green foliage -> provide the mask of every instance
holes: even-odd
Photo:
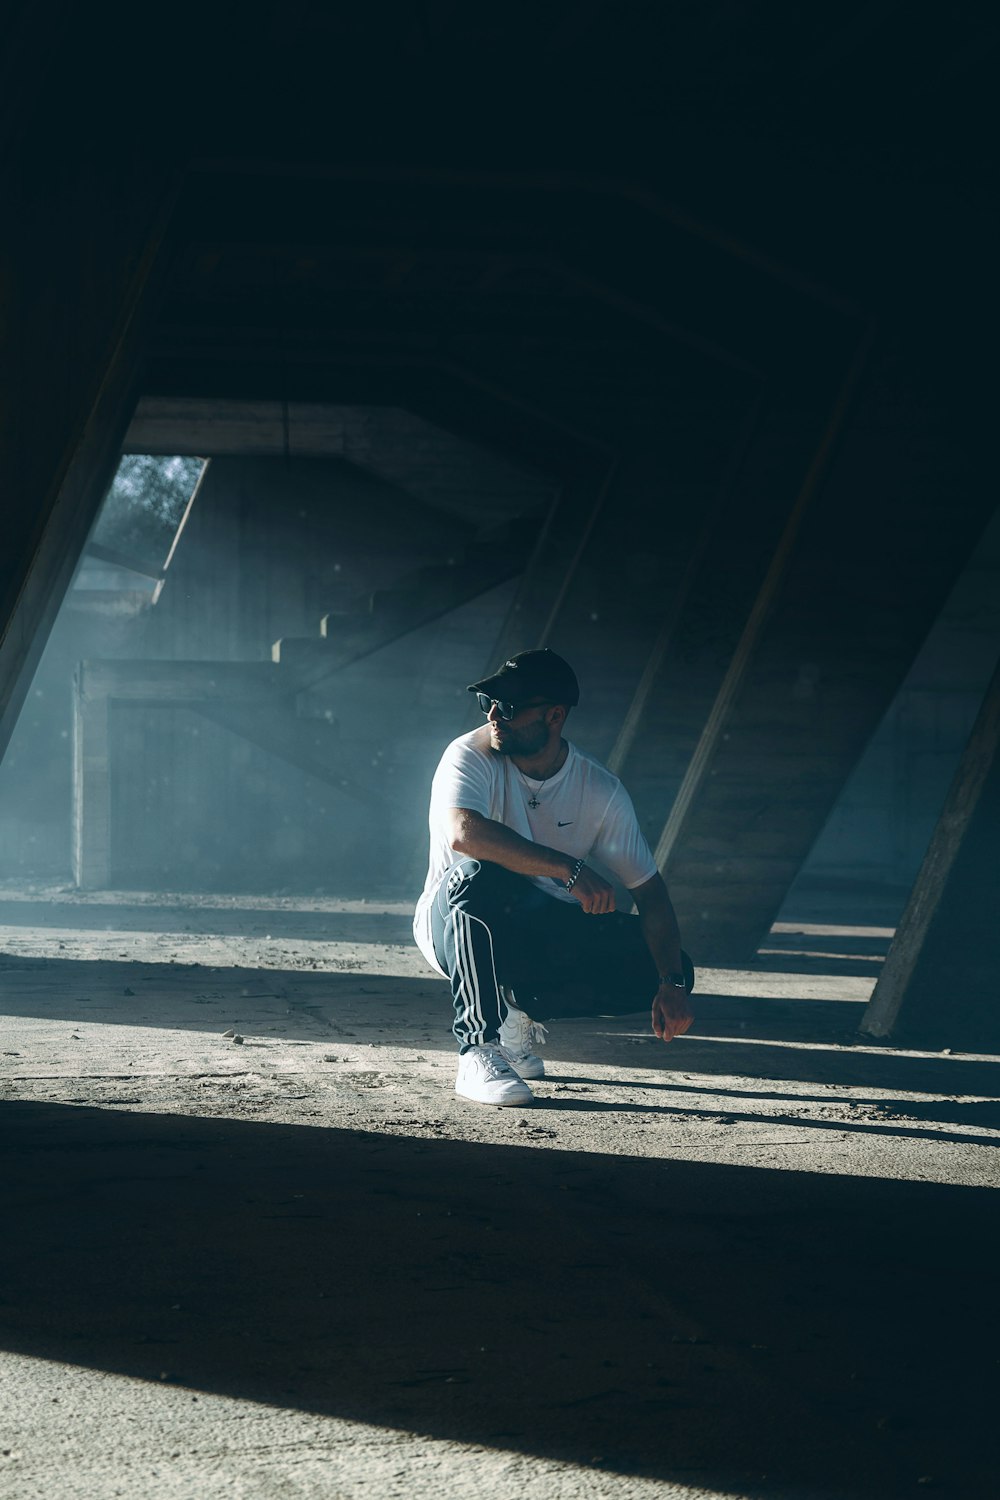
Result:
[[[122,458],[97,520],[92,539],[99,544],[158,567],[162,565],[188,502],[204,466],[203,459],[177,456],[127,455]]]

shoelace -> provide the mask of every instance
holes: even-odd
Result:
[[[547,1029],[544,1025],[533,1021],[523,1013],[508,1010],[508,1022],[513,1022],[517,1029],[515,1041],[507,1046],[507,1050],[518,1057],[522,1057],[530,1053],[534,1047],[545,1045],[547,1040]]]
[[[494,1050],[481,1047],[478,1051],[479,1061],[488,1080],[510,1076],[513,1070],[500,1049]]]

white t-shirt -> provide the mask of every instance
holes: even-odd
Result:
[[[631,799],[619,779],[602,765],[569,742],[567,758],[557,774],[542,782],[523,775],[510,758],[490,749],[488,727],[480,727],[453,741],[444,752],[433,779],[429,814],[430,854],[426,883],[416,906],[413,927],[415,942],[433,968],[443,973],[434,955],[430,918],[431,901],[445,871],[460,857],[447,841],[447,812],[459,806],[501,823],[526,838],[577,858],[597,861],[627,889],[635,889],[657,873],[656,862],[638,824]],[[573,902],[576,898],[550,877],[528,877],[553,898]]]

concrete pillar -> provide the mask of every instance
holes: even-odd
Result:
[[[882,972],[861,1024],[862,1033],[921,1046],[995,1050],[1000,1043],[1000,869],[997,852],[1000,847],[1000,668],[998,664]]]
[[[587,686],[572,729],[622,777],[632,797],[645,835],[655,848],[742,635],[815,447],[819,420],[814,404],[775,390],[762,397],[747,390],[741,403],[690,414],[684,430],[640,477],[636,463],[627,466],[552,643],[576,663]]]
[[[63,596],[69,584],[100,503],[113,476],[137,392],[138,367],[163,257],[164,240],[175,188],[174,176],[121,148],[118,154],[75,160],[70,142],[58,155],[58,173],[41,149],[12,152],[0,177],[7,222],[2,267],[5,316],[0,345],[0,491],[4,496],[4,545],[0,561],[0,754],[5,748]],[[23,125],[22,137],[32,139],[29,118]]]
[[[79,888],[102,889],[110,885],[111,859],[110,701],[103,682],[94,683],[90,664],[82,661],[76,668],[73,687],[73,878]]]
[[[717,696],[658,845],[689,950],[703,963],[743,965],[751,960],[859,756],[881,719],[989,516],[994,501],[953,361],[946,351],[883,346],[876,352],[826,472],[804,482],[803,504],[778,548]]]

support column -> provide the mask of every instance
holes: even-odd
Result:
[[[1,262],[5,324],[0,337],[0,491],[4,496],[4,545],[0,561],[0,755],[7,744],[51,628],[115,469],[136,396],[139,367],[163,265],[165,236],[177,186],[177,175],[146,160],[125,135],[117,152],[96,152],[77,160],[60,149],[58,173],[42,151],[9,162],[0,175],[0,193],[10,225]],[[33,139],[29,120],[21,133],[26,142]]]
[[[731,459],[720,484],[713,504],[706,510],[696,539],[682,566],[675,564],[674,575],[668,595],[666,612],[607,760],[608,769],[620,775],[647,723],[649,710],[668,655],[675,646],[679,623],[689,604],[699,576],[704,567],[712,545],[726,521],[747,456],[762,417],[765,401],[762,392],[750,407]]]
[[[549,645],[560,612],[598,520],[607,503],[613,487],[618,466],[614,459],[607,458],[599,480],[573,478],[564,483],[554,499],[519,585],[515,599],[490,656],[491,665],[485,670],[493,670],[497,662],[516,651]]]
[[[618,717],[607,760],[631,794],[645,836],[654,850],[662,835],[665,820],[690,767],[788,521],[790,509],[815,450],[821,416],[817,398],[775,389],[732,412],[724,443],[717,439],[718,466],[696,489],[693,479],[705,466],[696,448],[687,467],[688,485],[679,491],[664,478],[661,521],[636,530],[640,538],[660,538],[652,588],[637,596],[633,608],[649,601],[660,613],[651,649],[644,640],[641,677]],[[618,651],[617,674],[630,663]]]
[[[918,1046],[994,1050],[1000,1046],[1000,718],[1000,664],[989,687],[882,972],[864,1016],[860,1031],[872,1037],[902,1039]]]
[[[890,703],[991,513],[994,498],[967,387],[961,388],[950,350],[883,345],[874,358],[848,422],[835,411],[708,716],[658,844],[688,950],[702,963],[741,966],[752,960],[851,772]]]
[[[88,662],[80,662],[75,671],[73,689],[73,878],[79,888],[102,889],[110,885],[111,859],[110,700],[103,683],[91,692],[91,675]]]

